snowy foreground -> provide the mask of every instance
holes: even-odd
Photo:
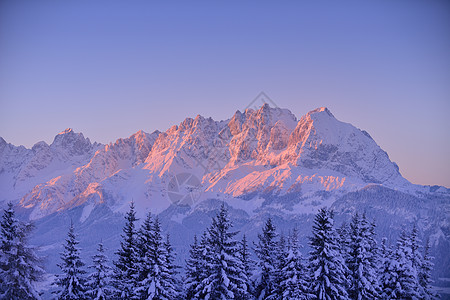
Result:
[[[81,258],[74,226],[70,225],[58,266],[60,271],[49,286],[41,286],[47,290],[39,291],[38,284],[44,280],[45,272],[35,250],[27,244],[27,237],[31,232],[31,225],[18,222],[12,204],[4,211],[0,225],[2,234],[0,249],[0,294],[3,299],[217,299],[438,299],[430,285],[432,265],[428,241],[422,251],[416,226],[409,232],[403,231],[394,247],[388,247],[385,237],[379,245],[375,236],[375,223],[369,221],[365,215],[354,215],[349,225],[344,224],[336,230],[332,211],[322,208],[315,216],[309,243],[309,254],[305,258],[301,253],[297,227],[292,229],[287,235],[279,235],[270,217],[265,223],[253,247],[249,246],[246,235],[239,242],[224,203],[200,238],[194,237],[182,276],[179,268],[175,263],[175,254],[170,242],[169,235],[163,236],[159,219],[149,214],[139,229],[135,228],[136,214],[133,201],[127,214],[121,242],[112,265],[105,253],[103,243],[98,244],[97,252],[92,258],[92,265],[87,268]]]

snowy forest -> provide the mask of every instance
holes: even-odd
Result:
[[[74,226],[70,225],[59,264],[60,272],[54,276],[51,295],[44,295],[38,291],[38,285],[46,276],[42,259],[37,254],[38,250],[27,242],[33,228],[33,224],[21,222],[16,218],[12,203],[3,212],[1,222],[0,259],[0,299],[220,299],[423,299],[437,299],[431,288],[432,258],[429,253],[429,242],[421,243],[416,226],[403,231],[394,246],[388,245],[386,237],[379,241],[375,235],[375,222],[368,219],[365,214],[354,214],[349,224],[344,223],[338,228],[334,225],[333,211],[323,208],[315,216],[308,245],[300,245],[298,231],[295,227],[286,235],[278,232],[272,220],[268,218],[255,241],[249,242],[245,235],[239,241],[224,204],[201,236],[196,236],[192,242],[184,268],[175,264],[175,251],[171,245],[169,234],[164,234],[158,217],[148,214],[140,228],[136,228],[137,219],[134,204],[131,203],[123,230],[120,246],[113,261],[108,258],[101,241],[90,263],[82,261]],[[303,255],[302,247],[309,247],[308,255]]]

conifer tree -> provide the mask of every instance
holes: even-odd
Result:
[[[374,244],[375,242],[371,228],[371,224],[368,223],[365,214],[364,214],[361,219],[357,213],[353,217],[350,225],[349,246],[346,262],[349,270],[349,284],[348,293],[350,299],[374,299],[378,298],[378,285],[376,259],[376,254]]]
[[[299,249],[300,247],[298,237],[298,231],[295,227],[288,239],[287,251],[285,253],[286,256],[279,275],[281,279],[280,282],[280,290],[281,292],[279,298],[287,300],[296,300],[311,299],[313,295],[309,294],[308,285],[308,276],[307,271],[304,265],[302,256]]]
[[[410,236],[410,241],[412,264],[414,269],[418,270],[422,264],[422,254],[419,249],[421,241],[419,238],[419,233],[416,224],[414,224]]]
[[[76,247],[79,243],[74,232],[74,227],[72,222],[71,222],[63,252],[61,254],[62,263],[57,265],[62,269],[62,274],[56,275],[56,279],[54,283],[58,288],[54,293],[57,295],[57,299],[71,300],[74,299],[87,299],[86,290],[86,280],[85,275],[86,271],[82,269],[85,264],[82,261],[80,257],[80,249]]]
[[[153,221],[149,213],[140,231],[141,240],[140,245],[142,254],[139,265],[139,279],[135,292],[136,296],[140,299],[174,299],[177,294],[177,288],[174,276],[173,255],[169,256],[167,250],[172,251],[172,247],[168,244],[163,239],[161,231],[161,225],[157,216]]]
[[[173,248],[170,241],[170,235],[166,233],[166,238],[164,242],[164,246],[166,251],[166,264],[168,272],[166,276],[164,286],[166,286],[168,290],[168,293],[173,300],[181,293],[181,284],[177,277],[179,273],[178,269],[181,267],[175,264],[175,256]]]
[[[87,285],[87,290],[86,294],[92,299],[97,300],[103,300],[110,299],[114,293],[114,291],[111,285],[112,270],[108,263],[108,257],[106,256],[104,247],[102,242],[98,243],[97,253],[92,257],[93,261],[93,265],[89,266],[89,268],[95,270],[88,276]]]
[[[149,212],[139,231],[138,238],[138,249],[139,257],[136,264],[137,274],[137,281],[133,297],[139,299],[175,299],[178,294],[178,283],[176,279],[176,267],[174,264],[174,256],[172,247],[168,236],[163,240],[160,223],[158,217],[153,218]]]
[[[363,228],[368,228],[365,231],[369,246],[370,251],[373,252],[375,262],[375,264],[378,259],[379,252],[378,245],[378,244],[375,237],[376,237],[375,231],[376,225],[374,219],[370,224],[367,220],[366,214],[364,212],[363,216],[362,223]]]
[[[310,238],[310,247],[312,248],[309,259],[309,267],[311,274],[311,286],[310,291],[318,300],[341,299],[347,299],[346,282],[345,274],[346,270],[345,262],[341,255],[336,233],[333,227],[333,212],[326,209],[322,208],[315,217],[313,228],[313,234]]]
[[[394,291],[398,276],[396,269],[394,258],[394,250],[390,248],[387,244],[387,239],[383,237],[381,244],[378,263],[379,263],[379,268],[378,275],[380,287],[380,295],[381,299],[389,299]]]
[[[137,285],[137,281],[138,273],[137,266],[139,255],[137,248],[137,240],[135,227],[136,217],[134,202],[131,202],[129,211],[127,212],[125,217],[126,221],[123,231],[122,240],[120,243],[120,248],[116,253],[118,256],[118,260],[113,264],[115,265],[114,272],[114,286],[116,290],[116,296],[120,299],[132,299],[134,291]]]
[[[286,263],[286,258],[288,254],[287,243],[284,233],[282,232],[279,239],[277,243],[276,253],[275,270],[275,278],[274,282],[273,291],[267,299],[278,299],[282,298],[281,282],[283,279],[283,269]],[[290,235],[288,238],[289,239]]]
[[[419,268],[418,277],[419,284],[421,287],[421,295],[422,299],[429,300],[434,299],[438,299],[436,294],[431,288],[432,279],[431,278],[431,272],[433,267],[433,263],[431,262],[432,258],[430,255],[430,243],[427,239],[424,249],[423,259],[422,264]]]
[[[197,295],[204,299],[234,299],[246,294],[246,285],[242,274],[244,274],[241,263],[238,257],[238,250],[237,241],[233,239],[238,232],[231,232],[232,223],[229,219],[227,210],[224,204],[222,204],[220,211],[212,220],[212,224],[208,230],[207,254],[207,277],[202,281],[200,293]]]
[[[336,229],[336,231],[338,235],[338,242],[340,246],[341,252],[341,254],[344,259],[344,261],[347,261],[350,250],[350,233],[351,229],[349,224],[345,222],[343,222],[340,227]],[[346,277],[350,274],[346,273]]]
[[[141,227],[138,232],[137,237],[137,258],[135,263],[136,271],[136,284],[134,292],[137,298],[144,298],[148,294],[147,289],[148,291],[148,281],[151,277],[151,275],[155,260],[154,254],[152,251],[153,247],[154,233],[154,228],[153,219],[150,213],[148,213]]]
[[[420,297],[419,286],[417,274],[417,270],[414,268],[413,263],[411,237],[403,230],[397,242],[397,247],[393,255],[393,268],[394,275],[391,279],[392,293],[388,296],[392,299],[419,299]]]
[[[0,224],[1,228],[0,245],[0,298],[5,299],[40,299],[40,296],[35,287],[35,283],[41,280],[44,273],[43,269],[39,266],[41,259],[35,253],[35,249],[29,245],[27,240],[28,236],[34,227],[31,223],[26,224],[20,222],[15,218],[15,214],[12,203],[8,203],[8,207],[4,211]]]
[[[243,295],[241,298],[245,300],[247,299],[251,299],[251,295],[253,292],[253,281],[252,283],[253,272],[255,268],[255,262],[251,259],[251,255],[246,235],[244,234],[242,239],[239,244],[239,258],[241,262],[243,273],[244,279],[246,283],[247,288],[246,288],[248,292],[247,295]]]
[[[195,234],[193,243],[190,247],[189,253],[189,257],[186,262],[186,278],[184,283],[185,297],[187,299],[195,299],[195,294],[197,293],[197,289],[200,284],[204,278],[201,276],[204,264],[202,264],[202,255],[198,241],[197,237]]]
[[[211,252],[209,244],[209,236],[207,231],[204,231],[200,239],[200,243],[198,243],[198,239],[195,237],[194,243],[191,247],[189,254],[188,267],[186,272],[185,289],[185,295],[187,295],[186,299],[202,299],[202,286],[204,281],[210,274],[208,268],[208,264],[211,260]]]
[[[349,242],[350,231],[350,227],[348,223],[344,222],[343,222],[339,228],[336,231],[338,235],[338,241],[340,245],[342,255],[345,256],[346,256],[348,251],[349,251],[349,247],[350,241]]]
[[[275,291],[276,271],[277,245],[276,238],[277,236],[276,229],[270,217],[266,222],[262,232],[262,234],[258,234],[258,242],[255,246],[255,252],[258,258],[258,265],[261,272],[258,279],[255,294],[258,299],[266,299],[272,295]]]
[[[194,244],[191,246],[189,259],[187,263],[186,278],[184,286],[185,291],[186,299],[201,299],[202,285],[204,281],[210,274],[208,268],[208,264],[210,260],[210,256],[209,237],[207,231],[204,231],[201,237],[200,244],[195,236]]]
[[[173,299],[170,297],[174,296],[174,291],[176,288],[169,279],[171,278],[167,264],[167,253],[161,233],[160,223],[157,217],[156,217],[153,223],[153,232],[148,251],[148,256],[152,265],[152,269],[148,277],[143,280],[139,285],[147,288],[144,291],[144,299]]]
[[[350,247],[350,233],[351,229],[349,224],[347,222],[343,222],[340,227],[336,229],[336,231],[338,235],[338,243],[340,247],[340,251],[343,259],[346,264],[346,266],[349,259]],[[345,278],[347,278],[346,285],[346,290],[348,291],[351,283],[352,282],[348,279],[351,278],[350,274],[350,270],[346,267],[345,274]]]
[[[379,278],[378,274],[380,257],[380,252],[376,238],[376,232],[375,234],[376,224],[374,219],[372,222],[368,222],[365,212],[362,217],[362,230],[364,238],[367,242],[368,256],[368,270],[370,270],[367,277],[372,286],[374,290],[374,297],[380,298],[380,292],[381,294]]]

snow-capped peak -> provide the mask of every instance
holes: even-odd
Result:
[[[76,133],[72,128],[68,128],[55,136],[54,140],[50,146],[53,149],[57,148],[61,149],[66,152],[70,155],[82,155],[92,150],[93,146],[88,138],[85,138],[82,133]]]
[[[437,232],[443,237],[442,230],[448,222],[448,217],[441,215],[436,218],[436,212],[448,211],[449,190],[438,187],[421,187],[413,185],[401,176],[396,165],[366,132],[336,119],[325,106],[311,111],[298,120],[289,110],[271,107],[266,104],[257,109],[247,109],[243,112],[238,111],[228,120],[218,121],[198,115],[194,118],[188,118],[164,132],[147,133],[142,130],[104,146],[93,145],[81,134],[69,128],[57,135],[50,147],[44,142],[36,143],[32,149],[10,145],[0,138],[0,200],[14,201],[33,219],[63,217],[67,214],[85,224],[86,232],[95,232],[95,223],[104,222],[114,235],[119,236],[117,228],[109,218],[116,218],[116,213],[127,211],[130,200],[134,200],[140,218],[149,211],[160,215],[169,227],[190,230],[202,222],[202,214],[209,214],[217,201],[223,201],[243,216],[240,222],[249,229],[268,215],[276,215],[279,222],[293,224],[295,220],[305,222],[308,218],[301,214],[313,213],[323,206],[333,206],[343,213],[359,209],[361,203],[382,217],[391,214],[393,218],[412,221],[419,217],[423,220],[443,220]],[[447,206],[436,211],[436,205],[442,208],[443,202]]]
[[[321,107],[317,108],[309,112],[308,114],[311,114],[324,112],[329,116],[334,118],[334,116],[327,107]]]
[[[257,109],[246,109],[243,113],[237,110],[230,120],[218,121],[198,115],[194,118],[187,118],[178,125],[173,126],[163,133],[157,131],[149,134],[141,130],[128,137],[104,146],[93,152],[86,164],[79,167],[72,173],[61,179],[40,185],[24,198],[23,204],[44,201],[41,197],[55,190],[59,190],[66,204],[77,196],[77,203],[81,203],[107,186],[111,189],[115,189],[117,180],[131,180],[136,172],[145,187],[169,181],[171,177],[181,172],[197,174],[202,185],[202,190],[243,196],[252,187],[253,192],[262,192],[268,189],[282,193],[298,189],[300,185],[305,186],[309,181],[314,186],[320,186],[325,189],[340,189],[353,184],[380,183],[390,186],[407,182],[401,176],[396,165],[390,161],[386,153],[365,133],[350,124],[338,121],[326,107],[321,107],[309,112],[298,120],[288,109],[274,108],[266,104]],[[92,149],[90,142],[80,133],[76,133],[71,129],[67,129],[55,137],[50,149],[60,149],[62,154],[81,153],[87,149]],[[50,151],[40,151],[39,159],[51,157]],[[36,144],[36,150],[49,148],[44,144]],[[89,190],[89,185],[94,184],[99,188]],[[56,204],[52,207],[51,211],[60,207]],[[150,194],[145,192],[145,198]],[[127,190],[125,183],[123,190]]]
[[[35,143],[32,148],[33,151],[36,152],[41,151],[43,149],[49,148],[49,146],[45,141],[42,141]]]
[[[59,135],[63,134],[74,133],[74,132],[72,128],[66,128],[65,130],[57,134]]]
[[[390,161],[388,156],[365,131],[362,131],[350,124],[339,121],[334,116],[326,107],[321,107],[311,111],[301,118],[289,139],[290,157],[293,157],[292,153],[298,153],[295,159],[295,163],[300,166],[313,169],[316,168],[325,168],[339,172],[345,175],[359,178],[366,182],[384,183],[391,182],[406,181],[401,177],[396,164]]]

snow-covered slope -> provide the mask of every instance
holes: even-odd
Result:
[[[271,215],[282,228],[303,223],[307,235],[312,214],[324,206],[334,206],[340,217],[345,218],[353,211],[364,209],[383,223],[381,234],[394,236],[401,226],[416,223],[420,226],[424,237],[431,236],[438,252],[450,244],[450,192],[446,188],[414,185],[402,177],[397,166],[366,132],[336,119],[327,108],[317,108],[299,119],[288,110],[263,105],[259,110],[237,111],[229,120],[217,121],[199,116],[188,118],[164,132],[155,131],[151,135],[141,131],[108,145],[91,144],[89,140],[69,129],[57,135],[50,146],[41,141],[30,149],[13,146],[0,139],[0,176],[3,201],[15,201],[23,214],[41,224],[40,234],[49,238],[40,239],[52,243],[59,236],[53,224],[63,224],[69,215],[85,230],[85,239],[94,240],[100,233],[92,231],[103,223],[120,224],[123,212],[127,210],[130,201],[135,200],[139,218],[149,211],[160,214],[165,227],[176,237],[177,246],[184,247],[190,243],[192,235],[202,230],[221,201],[230,206],[238,228],[251,236],[267,216]],[[109,236],[112,244],[116,243],[120,227],[102,233]],[[449,258],[444,255],[443,266],[450,266]]]
[[[77,168],[86,164],[101,145],[96,143],[92,144],[88,138],[84,138],[83,134],[75,132],[69,128],[57,135],[51,145],[42,141],[35,144],[30,150],[22,146],[17,147],[8,143],[0,136],[0,185],[2,192],[0,196],[0,201],[11,201],[15,202],[19,200],[35,186],[40,183],[50,180],[63,174],[67,174],[72,172]]]
[[[104,199],[101,189],[101,183],[107,179],[114,179],[118,173],[123,174],[125,170],[132,169],[143,162],[151,149],[154,142],[159,133],[156,131],[151,134],[140,131],[126,139],[119,139],[113,144],[106,145],[95,152],[91,159],[71,172],[64,173],[48,181],[35,186],[32,191],[24,196],[20,202],[21,206],[30,210],[30,219],[37,219],[60,210],[69,209],[82,204],[88,199],[91,199],[94,204],[103,203]]]
[[[283,195],[294,192],[307,196],[322,191],[336,191],[336,195],[361,188],[369,182],[399,188],[413,188],[400,174],[397,166],[366,132],[360,130],[349,124],[338,121],[326,108],[319,108],[302,117],[299,122],[290,111],[264,105],[258,110],[247,110],[243,113],[238,111],[230,120],[219,122],[199,116],[194,119],[187,118],[178,126],[174,126],[164,133],[156,132],[149,135],[141,131],[126,139],[120,139],[113,144],[107,145],[95,153],[89,162],[69,172],[63,172],[46,182],[35,186],[21,201],[22,206],[32,210],[31,217],[35,219],[62,209],[70,208],[90,200],[100,203],[104,200],[104,194],[111,195],[109,204],[121,208],[131,197],[139,199],[138,204],[155,208],[158,213],[172,204],[167,192],[171,178],[182,173],[189,173],[196,177],[201,184],[195,186],[201,200],[213,197],[237,197],[253,193]],[[82,143],[78,143],[72,152],[78,155],[83,151]],[[311,211],[318,205],[305,202],[303,209]],[[58,137],[52,145],[64,145],[69,144]],[[146,205],[150,198],[159,200],[151,205]],[[46,159],[51,160],[52,156],[48,155]],[[312,197],[314,204],[317,199]]]

